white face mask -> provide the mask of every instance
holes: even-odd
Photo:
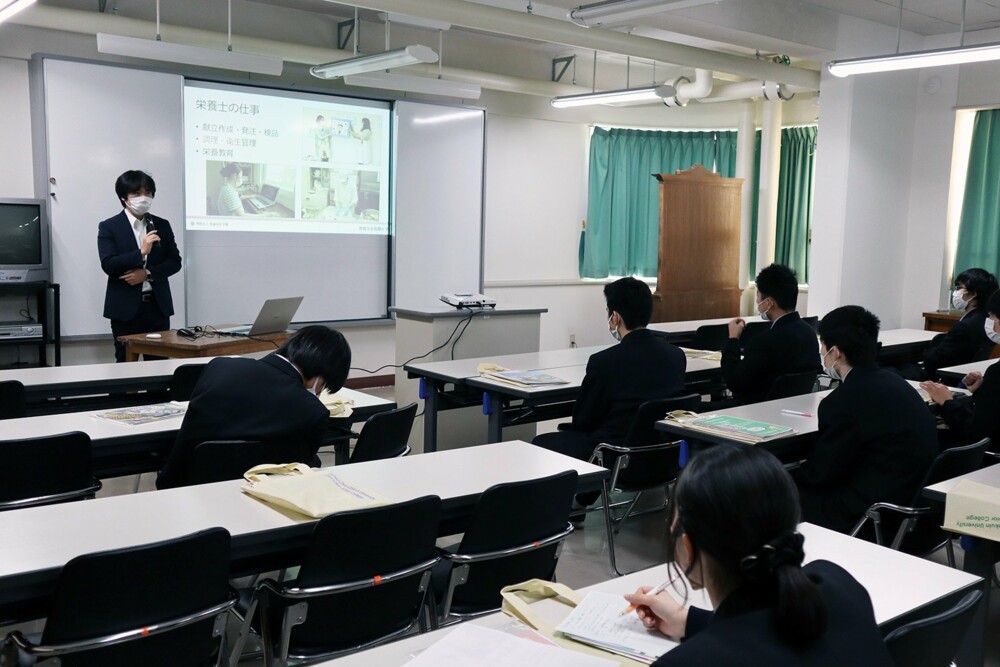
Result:
[[[612,337],[617,341],[621,341],[621,335],[617,327],[611,327],[611,321],[614,315],[615,314],[611,314],[608,319],[609,330]]]
[[[989,340],[995,344],[1000,344],[1000,333],[997,333],[994,329],[995,319],[988,317],[984,322],[985,333]]]
[[[951,304],[955,310],[963,311],[967,309],[967,307],[971,300],[967,301],[963,298],[964,290],[959,289],[954,291],[951,296]]]
[[[820,364],[824,372],[832,379],[838,381],[842,381],[843,377],[835,367],[835,365],[831,365],[830,367],[825,366],[825,358],[833,351],[828,349],[828,353],[820,355]]]
[[[141,218],[143,216],[150,210],[153,199],[152,197],[142,196],[136,196],[127,198],[127,204],[129,209],[137,218]]]
[[[319,397],[322,393],[325,387],[321,385],[319,377],[314,382],[313,386],[310,389],[310,391],[314,396]]]
[[[762,320],[766,321],[770,321],[767,313],[771,308],[770,306],[762,312],[760,309],[760,305],[765,302],[763,301],[756,303],[756,309],[758,313]]]

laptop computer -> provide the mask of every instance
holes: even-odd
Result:
[[[263,209],[273,205],[275,203],[279,190],[278,186],[267,184],[263,185],[259,194],[249,198],[249,200],[254,207],[258,209]]]
[[[236,336],[246,336],[250,337],[258,335],[286,331],[304,297],[292,297],[266,300],[252,326],[245,326],[217,329],[218,332]]]

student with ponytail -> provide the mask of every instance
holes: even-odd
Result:
[[[720,445],[702,451],[690,461],[676,482],[671,503],[673,513],[667,562],[695,589],[706,588],[715,612],[680,606],[667,591],[651,597],[647,586],[626,597],[646,626],[683,641],[680,646],[662,656],[653,666],[710,665],[717,667],[752,665],[811,667],[879,667],[892,665],[874,618],[871,601],[865,589],[842,568],[828,561],[814,561],[803,567],[803,536],[797,532],[799,506],[797,489],[783,466],[767,451],[750,446]]]

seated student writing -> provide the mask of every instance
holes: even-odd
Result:
[[[967,374],[961,382],[971,392],[971,396],[953,397],[949,388],[939,383],[925,382],[921,385],[940,408],[940,413],[950,431],[947,439],[954,444],[970,444],[986,437],[991,438],[990,451],[1000,451],[1000,361],[988,367],[985,374],[974,372]],[[984,322],[984,330],[991,343],[1000,344],[1000,291],[996,291],[989,297],[986,308],[989,315]]]
[[[796,312],[798,285],[795,272],[783,265],[772,264],[759,272],[756,278],[756,309],[761,318],[772,324],[767,330],[751,338],[742,350],[740,340],[746,326],[746,321],[739,317],[728,323],[729,338],[722,348],[721,364],[723,378],[737,404],[746,404],[764,401],[776,378],[785,374],[820,371],[817,359],[818,345],[815,332]]]
[[[330,411],[318,398],[324,387],[331,392],[339,391],[347,377],[351,356],[350,347],[341,333],[323,326],[308,326],[300,330],[273,353],[261,359],[219,357],[209,362],[196,383],[175,444],[156,481],[157,489],[189,485],[194,450],[197,445],[209,440],[252,440],[290,444],[306,454],[303,463],[309,463],[315,456],[327,426]]]
[[[779,461],[767,451],[746,445],[718,445],[697,453],[677,478],[670,505],[673,509],[667,559],[676,575],[683,573],[692,589],[706,589],[715,611],[681,607],[667,591],[651,597],[647,586],[626,597],[646,627],[684,641],[658,659],[653,667],[680,665],[722,667],[754,665],[809,667],[887,667],[892,664],[878,628],[869,594],[848,572],[830,561],[814,561],[803,567],[803,536],[797,532],[799,508],[795,485]]]
[[[569,428],[535,437],[533,444],[583,460],[588,460],[597,444],[605,443],[621,446],[637,409],[644,401],[671,397],[684,391],[685,354],[677,347],[660,338],[646,328],[652,314],[652,296],[649,288],[644,282],[627,276],[604,286],[610,333],[620,343],[590,356]]]
[[[819,404],[817,441],[809,458],[793,473],[800,490],[803,519],[840,532],[848,532],[874,502],[910,504],[938,450],[935,421],[917,391],[895,372],[879,368],[876,363],[879,319],[861,306],[843,306],[828,313],[819,324],[821,362],[826,372],[841,383]]]
[[[998,289],[998,282],[995,276],[984,269],[978,268],[971,268],[960,273],[955,280],[955,290],[952,294],[952,308],[963,312],[962,318],[952,326],[948,332],[935,337],[923,353],[924,379],[936,379],[936,371],[940,368],[964,364],[988,358],[994,344],[985,336],[984,323],[987,316],[986,302],[989,296]]]

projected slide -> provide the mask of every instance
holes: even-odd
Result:
[[[387,105],[341,98],[331,101],[277,91],[191,84],[185,86],[184,107],[186,184],[186,226],[187,230],[280,233],[389,234],[389,207],[390,113]]]

